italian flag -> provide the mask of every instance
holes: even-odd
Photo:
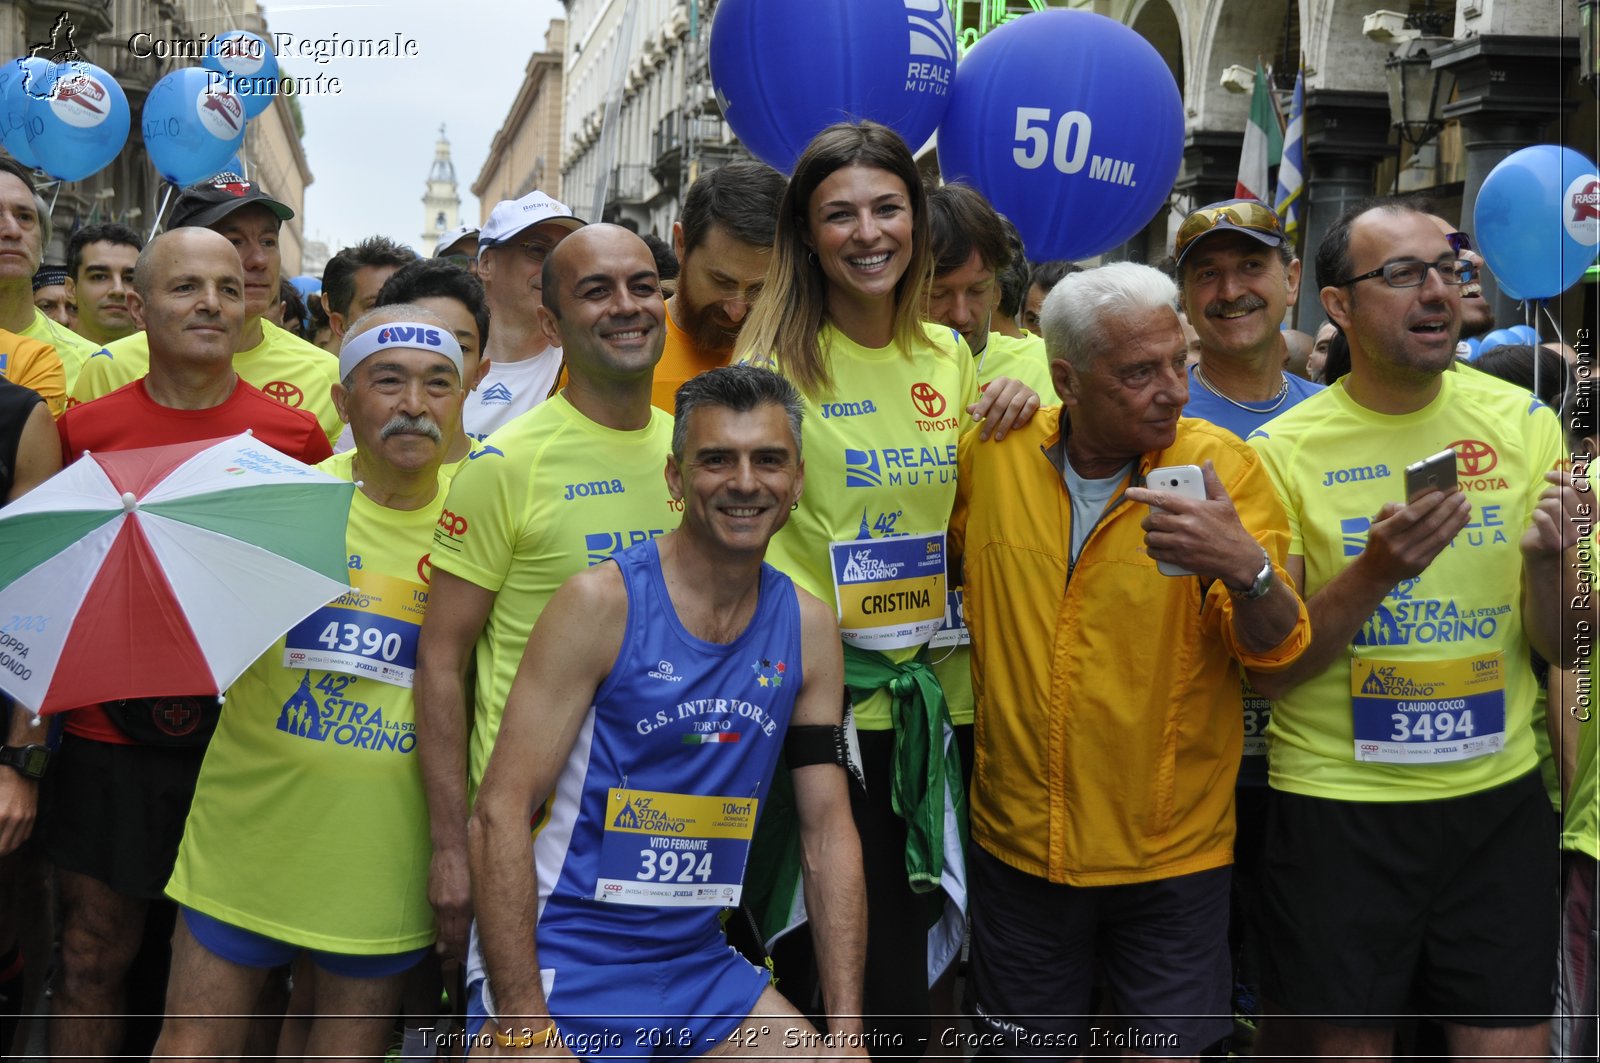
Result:
[[[1280,162],[1283,145],[1282,127],[1263,68],[1258,60],[1256,65],[1249,121],[1246,125],[1234,198],[1250,198],[1266,203],[1271,203],[1273,187],[1269,182],[1269,169]]]

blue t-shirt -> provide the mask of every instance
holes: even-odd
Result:
[[[1189,368],[1189,398],[1182,415],[1202,419],[1232,432],[1242,439],[1271,420],[1323,389],[1323,385],[1311,382],[1292,374],[1284,373],[1289,387],[1283,397],[1260,402],[1237,403],[1212,392],[1196,375],[1197,365]]]

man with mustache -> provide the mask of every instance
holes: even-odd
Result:
[[[1174,251],[1182,306],[1200,341],[1199,363],[1189,369],[1190,387],[1185,416],[1202,418],[1243,437],[1316,392],[1321,387],[1284,371],[1285,344],[1280,332],[1288,308],[1298,297],[1301,266],[1272,209],[1252,200],[1229,200],[1192,211],[1180,225]]]
[[[1189,393],[1183,416],[1204,419],[1242,438],[1323,388],[1285,369],[1286,344],[1281,329],[1288,307],[1298,296],[1301,266],[1273,211],[1255,200],[1231,200],[1194,210],[1180,226],[1175,245],[1176,271],[1182,305],[1199,342],[1199,361],[1188,367]],[[1254,923],[1267,780],[1265,728],[1270,718],[1270,705],[1246,686],[1241,695],[1245,737],[1236,793],[1237,830],[1230,933],[1235,959],[1234,1010],[1242,1019],[1235,1036],[1247,1037],[1256,1012]]]
[[[326,460],[321,471],[356,484],[345,535],[352,593],[336,599],[291,629],[235,682],[201,773],[168,892],[181,906],[159,1054],[193,1058],[234,1057],[244,1051],[251,1012],[270,970],[306,953],[318,970],[308,1056],[381,1057],[408,971],[426,956],[436,932],[425,889],[430,850],[411,693],[417,640],[429,593],[423,573],[448,486],[442,468],[447,441],[455,439],[463,395],[463,353],[445,319],[415,304],[395,304],[370,312],[352,324],[341,349],[334,401],[355,437],[355,449]]]
[[[43,812],[45,851],[56,867],[62,907],[61,966],[53,992],[48,1040],[52,1057],[87,1058],[120,1044],[126,975],[141,945],[147,915],[164,894],[218,703],[214,696],[125,700],[70,709],[59,750],[44,777]],[[102,398],[67,410],[57,423],[65,463],[87,451],[131,449],[232,436],[250,429],[259,440],[308,464],[328,458],[332,450],[314,415],[279,403],[238,376],[232,361],[247,314],[242,259],[226,237],[205,228],[185,227],[155,238],[140,255],[128,301],[133,320],[148,335],[149,372]]]

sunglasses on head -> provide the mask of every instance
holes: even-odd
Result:
[[[1453,251],[1458,255],[1464,252],[1473,250],[1473,244],[1468,233],[1457,231],[1446,234],[1446,240]]]
[[[1220,222],[1227,221],[1231,227],[1247,229],[1282,237],[1283,231],[1280,219],[1270,208],[1260,202],[1249,201],[1200,209],[1190,214],[1181,225],[1176,236],[1174,254],[1181,257],[1187,247],[1200,237],[1212,231]]]

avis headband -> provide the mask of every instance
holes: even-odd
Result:
[[[451,360],[460,378],[464,376],[464,357],[456,338],[447,330],[436,326],[417,322],[391,322],[367,330],[345,341],[341,347],[339,358],[339,374],[342,381],[365,359],[382,350],[400,348],[435,352]]]

